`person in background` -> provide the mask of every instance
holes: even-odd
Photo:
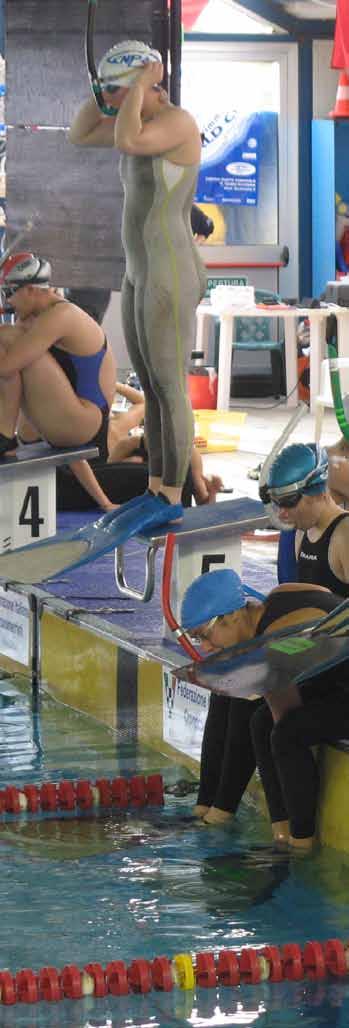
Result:
[[[268,498],[277,510],[278,517],[282,523],[295,529],[295,535],[281,534],[279,550],[279,582],[294,580],[325,586],[339,596],[349,597],[349,515],[334,500],[329,489],[328,458],[327,451],[315,444],[296,443],[286,447],[279,454],[270,468],[267,485]]]
[[[77,287],[65,289],[64,292],[65,298],[83,310],[101,326],[107,311],[111,297],[111,290],[102,288],[90,287]]]
[[[191,210],[191,226],[195,241],[198,243],[204,243],[214,230],[214,221],[206,215],[196,204],[193,204]]]
[[[147,452],[142,425],[144,414],[144,398],[142,392],[127,383],[117,382],[114,400],[119,396],[123,397],[130,405],[128,409],[117,411],[111,410],[108,429],[108,459],[95,458],[91,462],[94,475],[103,493],[116,508],[128,500],[143,493],[147,483]],[[197,504],[212,503],[223,486],[221,478],[215,475],[205,475],[201,454],[193,447],[191,462],[182,493],[182,502],[184,507],[191,506],[193,496]],[[68,465],[57,468],[56,477],[58,510],[88,510],[98,503],[76,480]],[[29,433],[27,441],[32,441]],[[28,434],[28,426],[25,429]]]
[[[342,436],[335,444],[326,447],[329,461],[329,472],[328,485],[333,498],[340,506],[347,508],[349,501],[349,441]]]
[[[254,770],[258,766],[267,800],[274,839],[305,851],[313,845],[319,783],[317,765],[311,748],[321,742],[334,742],[349,734],[349,698],[348,669],[342,665],[306,682],[300,691],[297,686],[282,686],[273,693],[272,711],[264,699],[249,700],[212,693],[202,742],[199,792],[194,813],[207,824],[221,824],[229,820],[236,811]],[[181,613],[181,625],[206,654],[300,624],[316,620],[335,609],[339,601],[329,590],[309,584],[291,584],[275,587],[263,602],[246,600],[245,589],[235,570],[224,569],[200,575],[189,587],[184,596]]]
[[[112,409],[109,422],[108,437],[108,464],[132,459],[143,436],[143,425],[145,409],[144,395],[141,390],[125,382],[117,381],[114,399],[113,409],[120,397],[124,400],[124,408],[118,410]],[[139,433],[133,435],[129,434],[139,428]]]
[[[144,396],[141,391],[128,385],[117,382],[116,393],[124,397],[131,405],[127,412],[122,412],[111,418],[108,437],[109,453],[108,464],[123,461],[131,461],[141,463],[147,462],[148,454],[146,440],[143,431],[133,434],[129,432],[142,424],[144,417]],[[190,466],[193,493],[195,501],[198,505],[215,502],[217,494],[223,489],[222,479],[216,475],[204,475],[202,456],[193,444]]]

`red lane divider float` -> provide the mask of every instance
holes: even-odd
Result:
[[[330,976],[337,978],[349,975],[349,947],[336,938],[321,943],[317,941],[307,942],[303,949],[296,943],[287,943],[279,948],[273,945],[268,945],[258,949],[247,947],[238,952],[231,950],[222,950],[216,955],[212,952],[201,952],[194,955],[181,953],[170,959],[164,955],[151,960],[141,958],[133,960],[129,966],[122,960],[111,961],[104,969],[99,963],[89,962],[82,970],[74,964],[68,964],[61,970],[51,967],[45,967],[36,972],[26,967],[13,975],[8,970],[0,971],[0,1004],[12,1005],[18,1002],[35,1003],[41,1000],[55,1002],[65,998],[76,999],[89,995],[99,998],[108,994],[120,996],[132,993],[145,994],[153,990],[169,992],[176,986],[182,990],[191,990],[196,987],[211,988],[287,980],[297,981],[305,978],[317,980]]]
[[[135,776],[130,778],[98,779],[93,785],[89,780],[50,782],[45,782],[40,785],[27,784],[20,788],[9,784],[5,789],[0,791],[0,813],[21,814],[26,812],[35,813],[41,810],[50,812],[60,810],[78,811],[91,809],[101,806],[111,806],[125,809],[129,807],[140,807],[148,805],[162,805],[164,801],[163,779],[161,775]]]

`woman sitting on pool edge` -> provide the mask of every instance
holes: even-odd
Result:
[[[313,678],[299,690],[295,685],[273,696],[273,711],[263,699],[251,701],[212,693],[202,744],[199,792],[195,812],[206,824],[220,824],[230,820],[237,808],[254,771],[258,766],[267,801],[274,838],[301,849],[310,849],[314,840],[319,781],[317,767],[311,747],[322,742],[335,742],[349,734],[349,690],[346,665]],[[203,574],[188,587],[183,600],[181,619],[182,626],[207,653],[318,618],[335,609],[340,600],[324,587],[291,583],[274,588],[263,602],[247,601],[241,580],[234,570],[224,569]]]

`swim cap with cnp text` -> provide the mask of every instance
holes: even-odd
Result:
[[[150,62],[157,62],[162,60],[160,53],[141,41],[133,40],[128,40],[116,44],[108,50],[101,60],[99,65],[98,72],[100,83],[103,89],[109,85],[128,87],[132,85],[136,78],[142,66]]]

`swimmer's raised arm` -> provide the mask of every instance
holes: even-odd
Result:
[[[92,96],[78,111],[67,134],[68,141],[76,145],[102,147],[111,147],[115,146],[115,120],[119,110],[115,107],[115,118],[103,115],[99,109],[94,98]]]
[[[115,125],[115,144],[123,152],[133,155],[155,156],[191,145],[189,159],[185,159],[185,163],[194,163],[200,159],[201,139],[195,120],[189,112],[170,104],[166,93],[159,84],[163,76],[163,67],[161,62],[149,62],[141,70],[134,84],[126,90]],[[144,103],[149,91],[156,89],[159,99],[159,106],[152,116],[144,117]]]

